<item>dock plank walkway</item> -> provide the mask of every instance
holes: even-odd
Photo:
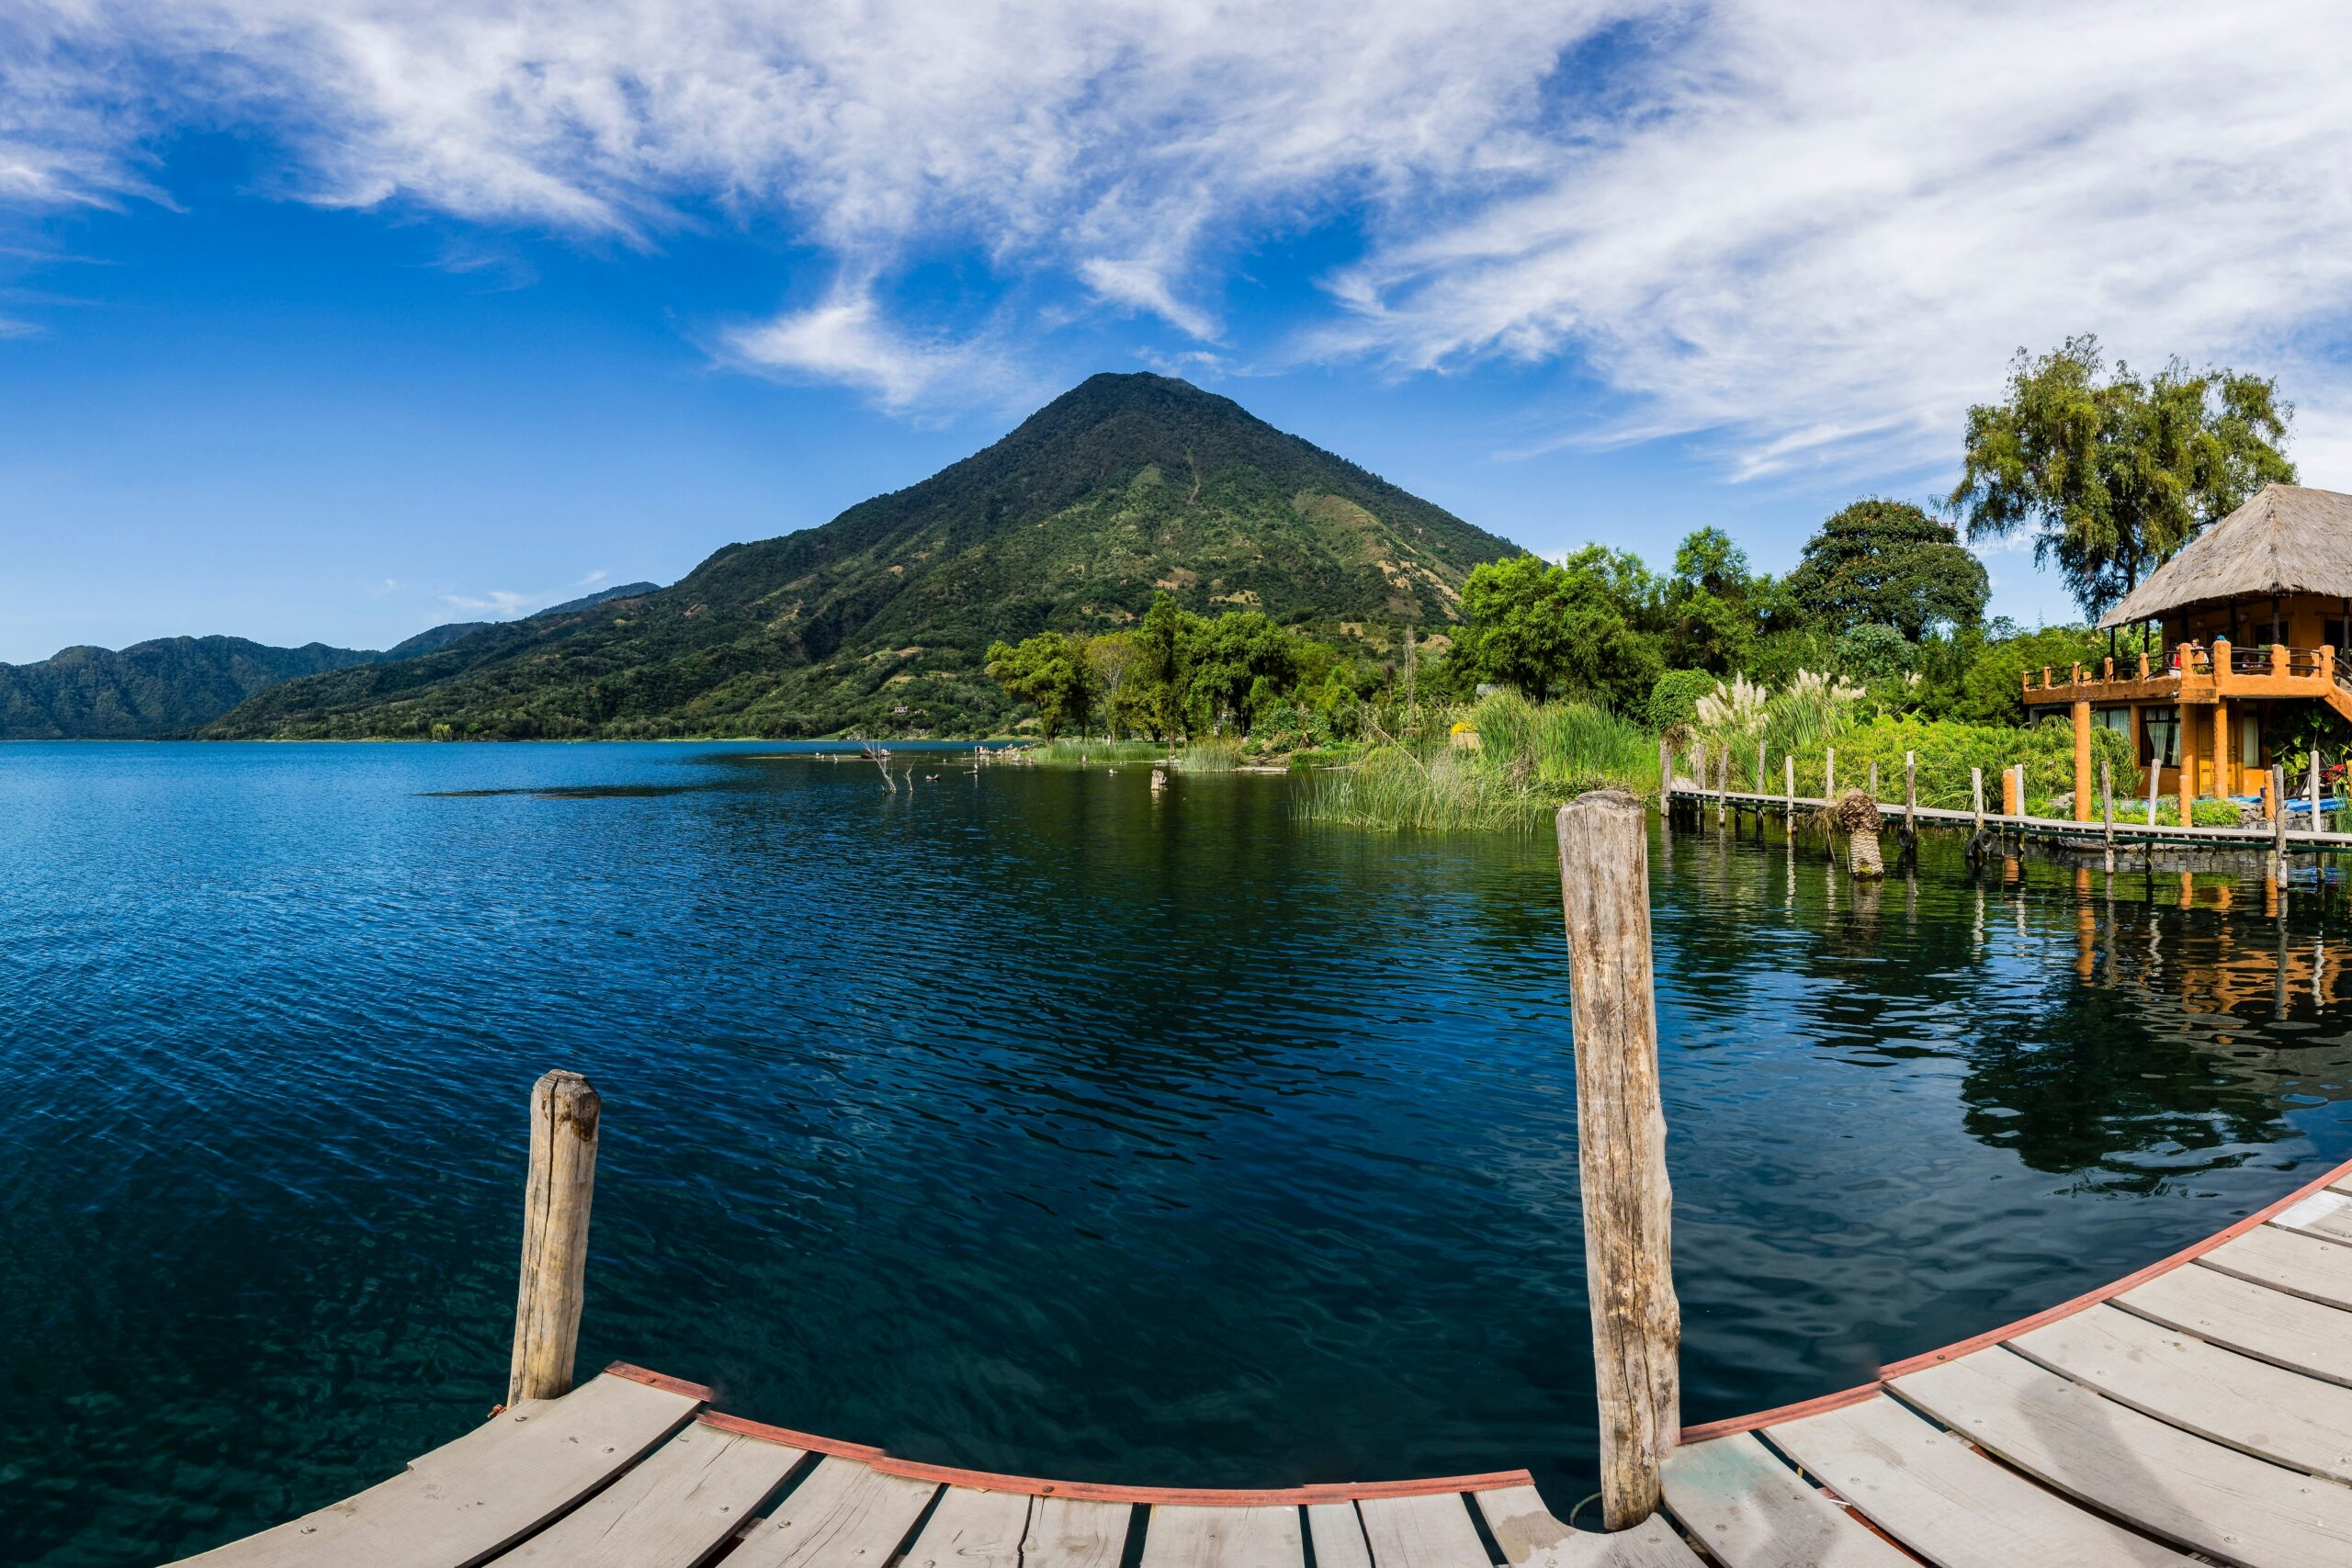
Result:
[[[618,1364],[559,1400],[528,1402],[417,1460],[401,1475],[305,1517],[186,1561],[209,1568],[440,1568],[555,1563],[584,1568],[2018,1568],[2022,1565],[2233,1563],[2251,1568],[2345,1568],[2352,1563],[2352,1162],[2199,1244],[2033,1317],[1885,1369],[1873,1382],[1781,1409],[1687,1429],[1663,1468],[1664,1512],[1614,1535],[1573,1529],[1551,1511],[1525,1472],[1249,1492],[1129,1487],[957,1471],[713,1411],[701,1387]]]

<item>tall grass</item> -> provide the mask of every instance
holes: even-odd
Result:
[[[1480,737],[1477,750],[1457,748],[1442,738],[1423,743],[1375,745],[1350,766],[1319,772],[1302,798],[1301,812],[1307,819],[1383,829],[1529,829],[1566,800],[1589,789],[1611,785],[1651,794],[1657,788],[1657,739],[1639,724],[1580,702],[1534,705],[1515,694],[1498,693],[1458,715]]]
[[[1148,762],[1164,759],[1169,753],[1169,748],[1148,739],[1108,739],[1098,738],[1087,741],[1064,737],[1034,750],[1035,760],[1042,764],[1090,765],[1093,764]]]

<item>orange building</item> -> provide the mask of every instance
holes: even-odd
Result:
[[[2069,705],[2075,731],[2075,818],[2091,818],[2090,728],[2110,727],[2132,736],[2142,765],[2135,792],[2145,795],[2153,767],[2158,790],[2179,796],[2184,820],[2194,798],[2256,793],[2272,759],[2268,728],[2290,705],[2321,701],[2352,719],[2352,665],[2337,659],[2352,637],[2352,495],[2274,483],[2208,529],[2150,576],[2099,622],[2101,628],[2152,622],[2160,626],[2162,653],[2025,676],[2023,698],[2028,707]]]

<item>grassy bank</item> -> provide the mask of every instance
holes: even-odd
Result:
[[[1428,739],[1372,746],[1348,766],[1319,772],[1303,796],[1302,812],[1308,819],[1376,829],[1523,829],[1538,825],[1557,805],[1587,790],[1611,785],[1647,795],[1657,790],[1657,739],[1645,727],[1598,707],[1577,703],[1537,705],[1500,693],[1428,728]],[[1456,724],[1476,733],[1476,749],[1455,745],[1451,737]]]

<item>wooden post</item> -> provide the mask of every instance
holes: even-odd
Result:
[[[2155,825],[2157,800],[2160,792],[2161,757],[2154,753],[2152,745],[2148,776],[2148,786],[2146,814],[2146,826],[2152,829]]]
[[[2309,832],[2312,835],[2315,846],[2317,841],[2316,836],[2321,830],[2321,796],[2322,774],[2317,746],[2313,745],[2309,770],[2309,795],[2310,811]]]
[[[1984,794],[1981,766],[1971,768],[1973,824],[1974,832],[1981,835],[1984,825]]]
[[[1874,758],[1870,763],[1869,781],[1869,793],[1874,802],[1879,796],[1879,763]]]
[[[1727,741],[1720,750],[1717,764],[1717,785],[1718,800],[1717,821],[1719,829],[1725,824],[1727,814],[1729,745]]]
[[[2270,793],[2275,807],[2274,811],[2271,879],[2275,886],[2283,887],[2286,882],[2285,862],[2287,843],[2287,813],[2284,807],[2285,775],[2282,764],[2274,763],[2270,771]]]
[[[2002,798],[2001,814],[2006,818],[2014,818],[2022,815],[2022,773],[2019,768],[2005,768],[2002,772]]]
[[[2196,796],[2195,709],[2185,703],[2180,707],[2177,732],[2179,738],[2178,783],[2181,824],[2185,827],[2192,824],[2193,806]],[[2184,652],[2184,671],[2187,667],[2187,656]]]
[[[1835,786],[1835,747],[1826,749],[1824,802],[1834,803],[1837,797]]]
[[[1916,752],[1906,750],[1905,758],[1905,828],[1916,838],[1916,821],[1917,801],[1916,780]]]
[[[600,1097],[582,1076],[561,1070],[548,1072],[533,1089],[520,1282],[507,1404],[560,1397],[571,1391],[582,1306],[601,1106]]]
[[[1792,834],[1795,792],[1795,776],[1793,753],[1784,756],[1786,793],[1786,804],[1785,810],[1787,826]]]
[[[2091,707],[2087,699],[2078,698],[2071,705],[2074,734],[2074,771],[2075,774],[2074,818],[2077,822],[2087,823],[2090,819],[2091,753]]]
[[[1662,735],[1659,743],[1659,765],[1660,780],[1659,810],[1662,818],[1669,814],[1672,779],[1672,752],[1669,741]]]
[[[1670,1252],[1671,1200],[1659,1079],[1645,848],[1639,802],[1619,791],[1587,793],[1559,810],[1556,821],[1572,1004],[1582,1209],[1600,1424],[1603,1521],[1609,1530],[1629,1529],[1653,1516],[1660,1501],[1660,1467],[1678,1439],[1679,1314],[1673,1288]]]
[[[2103,758],[2100,762],[2101,814],[2105,849],[2105,869],[2110,878],[2114,871],[2114,828],[2112,793],[2111,764]]]
[[[1759,739],[1757,747],[1757,754],[1755,778],[1755,791],[1760,796],[1766,786],[1766,773],[1765,770],[1767,756],[1766,743]]]

